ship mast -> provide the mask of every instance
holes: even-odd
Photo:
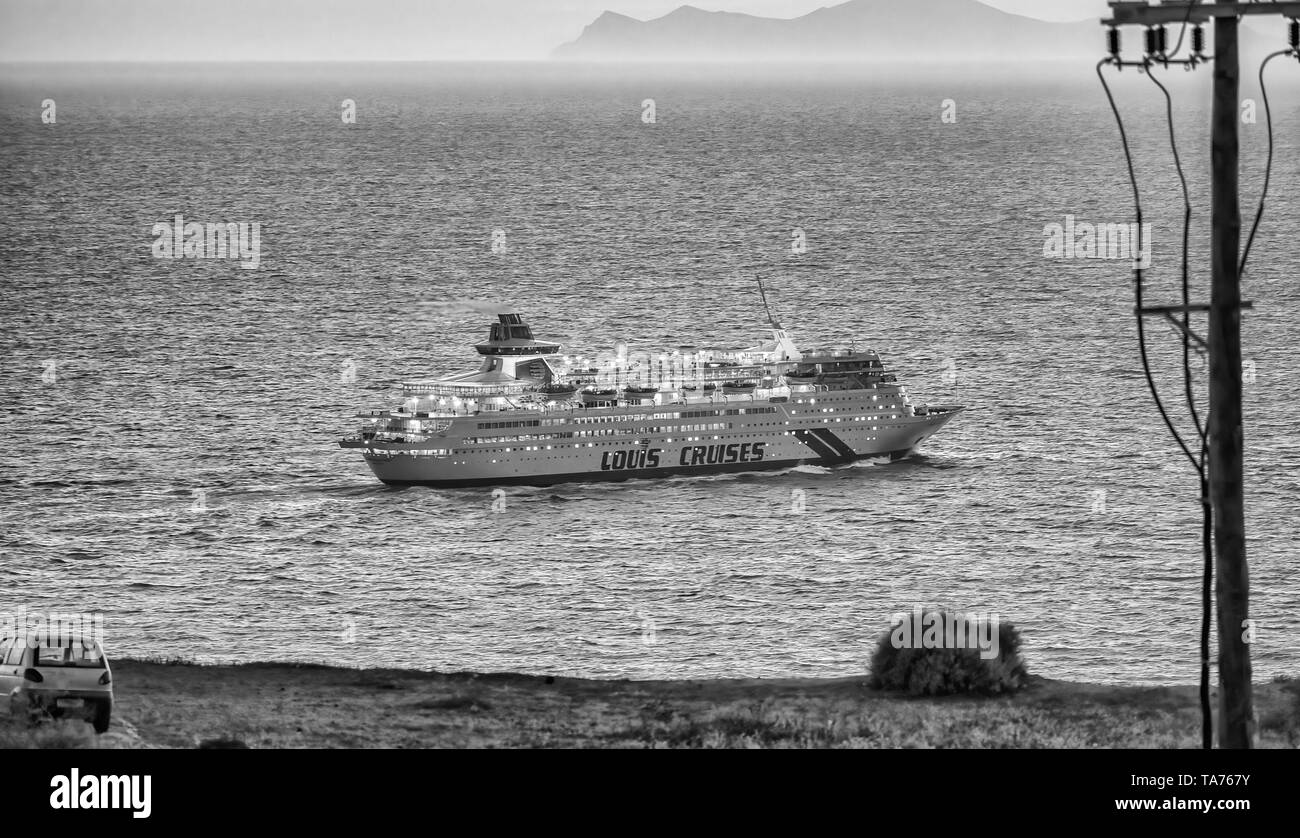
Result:
[[[762,301],[769,323],[773,329],[779,330],[782,329],[781,325],[773,318],[767,301],[761,277],[756,274],[756,279]]]

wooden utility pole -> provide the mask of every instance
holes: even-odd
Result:
[[[1248,615],[1248,569],[1245,548],[1243,489],[1243,435],[1242,416],[1241,301],[1239,267],[1241,222],[1239,202],[1239,88],[1238,17],[1223,16],[1215,18],[1211,142],[1211,297],[1208,318],[1209,396],[1210,401],[1208,455],[1209,488],[1214,517],[1215,563],[1220,682],[1219,745],[1223,748],[1251,748],[1255,740],[1250,654],[1245,638]]]
[[[1135,65],[1149,72],[1161,65],[1199,63],[1199,58],[1181,60],[1165,53],[1164,26],[1214,21],[1213,100],[1211,127],[1211,293],[1209,305],[1144,308],[1143,315],[1160,313],[1172,320],[1171,311],[1208,311],[1209,398],[1210,406],[1207,449],[1210,503],[1213,511],[1220,692],[1218,734],[1221,748],[1253,748],[1255,729],[1249,648],[1248,570],[1244,531],[1241,312],[1251,304],[1242,302],[1240,289],[1239,110],[1239,82],[1238,23],[1241,15],[1273,15],[1300,19],[1300,2],[1245,3],[1222,0],[1214,3],[1170,2],[1159,4],[1111,0],[1112,17],[1101,22],[1113,30],[1123,25],[1149,26],[1146,55],[1141,61],[1124,61],[1118,55],[1118,37],[1112,34],[1112,57],[1107,60],[1118,68]],[[1294,34],[1289,55],[1300,57]]]

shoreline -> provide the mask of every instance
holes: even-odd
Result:
[[[225,665],[122,659],[114,661],[115,705],[110,731],[97,738],[83,722],[50,722],[42,727],[63,730],[62,746],[128,748],[248,747],[252,748],[415,747],[642,747],[1199,748],[1200,718],[1197,686],[1115,686],[1054,680],[1031,675],[1029,687],[1013,695],[920,697],[869,689],[866,675],[830,678],[671,680],[607,680],[507,673],[450,673],[395,669],[355,669],[316,664],[252,663]],[[1300,748],[1300,679],[1255,684],[1261,748]]]

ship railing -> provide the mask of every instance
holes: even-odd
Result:
[[[488,398],[502,396],[522,395],[536,388],[540,382],[522,381],[486,385],[442,383],[438,382],[407,382],[402,385],[402,392],[408,396],[432,396],[470,398]]]
[[[880,358],[875,350],[869,348],[859,349],[839,347],[820,347],[813,349],[809,349],[801,351],[801,360],[797,363],[815,363],[817,359],[825,358],[832,359],[842,359],[852,357],[858,357],[876,359]]]
[[[553,415],[607,411],[612,406],[604,403],[588,405],[577,401],[557,401],[543,403],[534,401],[514,403],[502,406],[441,406],[436,410],[407,410],[403,407],[386,410],[359,411],[354,415],[360,419],[368,419],[377,424],[383,421],[418,421],[431,424],[421,429],[421,433],[443,431],[450,425],[439,421],[472,416],[486,417],[505,414],[535,413]],[[684,392],[677,388],[661,390],[664,402],[651,402],[639,401],[634,405],[621,398],[611,397],[617,407],[638,406],[650,408],[671,404],[675,405],[721,403],[740,401],[752,401],[776,395],[787,395],[792,392],[824,391],[831,388],[812,384],[794,384],[768,387],[759,386],[749,393],[724,393],[721,388],[709,391]]]
[[[457,410],[419,411],[408,411],[404,409],[395,408],[387,410],[374,410],[355,413],[355,418],[366,419],[386,419],[419,420],[425,421],[452,418],[456,416],[469,415],[474,411]]]

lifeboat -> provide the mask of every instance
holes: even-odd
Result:
[[[614,389],[587,388],[580,391],[581,402],[586,405],[611,405],[616,403],[618,398],[618,391]]]
[[[570,398],[574,396],[578,389],[577,385],[557,383],[549,383],[538,388],[536,392],[550,400],[562,400]]]
[[[630,385],[624,388],[623,392],[623,396],[626,400],[635,401],[653,400],[658,392],[658,387]]]

